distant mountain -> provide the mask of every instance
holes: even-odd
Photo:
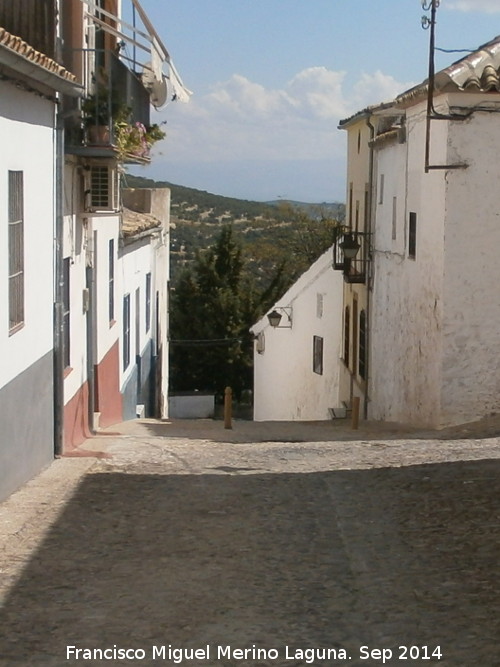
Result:
[[[314,219],[318,219],[322,217],[331,217],[339,220],[343,220],[345,216],[345,204],[337,202],[333,203],[326,202],[318,203],[309,203],[291,200],[285,200],[281,199],[272,201],[265,202],[267,205],[279,208],[285,206],[290,206],[295,209],[303,212]]]
[[[345,207],[343,203],[309,203],[282,199],[265,202],[259,202],[228,197],[189,187],[127,174],[125,178],[127,187],[143,188],[150,187],[167,187],[171,189],[172,195],[172,204],[184,213],[195,206],[204,211],[212,210],[211,220],[223,215],[236,219],[243,217],[266,217],[275,219],[283,217],[276,210],[287,206],[304,211],[314,217],[319,213],[342,219],[345,214]]]
[[[139,176],[125,175],[126,187],[168,187],[171,191],[171,272],[174,285],[181,269],[188,266],[198,251],[212,245],[218,236],[222,225],[231,224],[242,245],[249,272],[264,285],[271,279],[277,267],[283,263],[289,264],[289,281],[308,267],[308,258],[300,254],[300,244],[308,243],[318,225],[318,235],[323,235],[319,248],[324,248],[325,244],[322,220],[326,218],[343,222],[346,209],[342,203],[326,203],[314,204],[295,201],[279,200],[267,202],[258,202],[227,197],[164,181],[157,181]]]

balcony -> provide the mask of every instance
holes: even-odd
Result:
[[[337,238],[333,247],[333,266],[334,270],[341,270],[344,275],[344,280],[348,283],[358,283],[365,284],[368,272],[368,265],[370,258],[370,233],[364,232],[352,231],[348,229]]]
[[[86,157],[99,157],[113,158],[126,163],[144,164],[149,162],[149,148],[154,141],[160,138],[161,131],[154,125],[151,132],[150,119],[150,95],[138,75],[126,66],[114,52],[108,49],[80,49],[73,52],[72,59],[76,66],[76,71],[81,72],[82,82],[88,92],[84,100],[65,100],[66,123],[65,128],[66,152]]]

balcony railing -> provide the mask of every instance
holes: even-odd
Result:
[[[72,61],[76,64],[75,70],[81,73],[82,82],[87,93],[83,100],[66,100],[65,114],[67,118],[66,127],[66,150],[70,153],[98,157],[119,157],[125,161],[142,163],[150,160],[145,147],[138,146],[137,152],[123,155],[123,137],[120,133],[143,127],[148,128],[150,124],[150,96],[139,77],[125,65],[113,51],[102,49],[82,49],[73,51]]]
[[[338,237],[335,242],[333,248],[333,269],[343,271],[345,281],[349,283],[366,283],[368,271],[368,265],[370,258],[370,234],[366,232],[362,232],[347,230],[343,234]],[[349,252],[346,252],[346,246],[357,248],[354,257],[348,257]]]

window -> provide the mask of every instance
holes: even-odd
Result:
[[[114,308],[114,280],[115,272],[114,267],[115,263],[114,244],[114,238],[109,241],[109,254],[108,277],[108,286],[109,310],[108,314],[110,323],[114,322],[115,315]]]
[[[358,231],[359,231],[359,216],[360,204],[359,200],[356,200],[355,207],[355,230]]]
[[[366,379],[366,315],[365,310],[361,310],[359,320],[359,355],[358,370],[360,378]]]
[[[126,370],[130,362],[130,294],[124,295],[123,304],[123,370]]]
[[[319,336],[313,336],[313,372],[322,375],[323,373],[323,338]]]
[[[358,154],[360,153],[361,143],[361,132],[359,129],[358,133],[357,142],[357,150]]]
[[[317,318],[321,319],[323,316],[323,311],[324,297],[322,293],[317,293],[316,308],[316,312]]]
[[[349,366],[349,361],[350,339],[350,311],[349,306],[346,306],[344,316],[344,352],[343,359],[346,366]]]
[[[349,190],[349,218],[348,220],[349,228],[352,229],[352,218],[353,198],[353,185],[354,184],[350,183]]]
[[[112,211],[117,210],[118,204],[118,171],[111,166],[107,165],[91,165],[89,168],[89,199],[87,203],[89,210],[94,211]]]
[[[24,202],[23,171],[8,171],[8,241],[9,263],[8,277],[9,285],[9,334],[15,333],[24,323]]]
[[[63,261],[63,352],[64,368],[70,367],[70,288],[70,258],[65,258]]]
[[[145,308],[145,329],[147,333],[150,329],[151,323],[151,272],[146,275]]]
[[[393,197],[392,218],[392,240],[396,240],[397,234],[397,197]]]
[[[96,209],[103,208],[108,208],[109,200],[109,191],[110,185],[109,180],[109,168],[106,166],[93,166],[91,169],[91,206]]]
[[[368,231],[369,229],[369,186],[367,183],[365,187],[364,200],[364,231]]]
[[[417,218],[417,214],[414,212],[409,212],[409,223],[408,246],[408,256],[413,259],[417,258],[416,257],[416,236]]]
[[[384,179],[384,174],[381,174],[380,177],[379,196],[379,204],[383,204],[384,198],[384,183],[385,177]]]
[[[354,375],[357,373],[358,365],[358,356],[359,330],[358,307],[358,302],[356,296],[354,295],[352,306],[352,320],[351,343],[351,347],[352,357],[350,361],[352,365],[351,368]]]

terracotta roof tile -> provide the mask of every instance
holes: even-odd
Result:
[[[122,217],[122,230],[124,238],[129,238],[161,227],[162,223],[153,215],[146,213],[140,213],[124,207]]]
[[[0,26],[0,45],[24,57],[31,62],[69,81],[73,82],[77,81],[75,75],[70,72],[46,55],[37,51],[26,42],[19,37],[10,33]]]

